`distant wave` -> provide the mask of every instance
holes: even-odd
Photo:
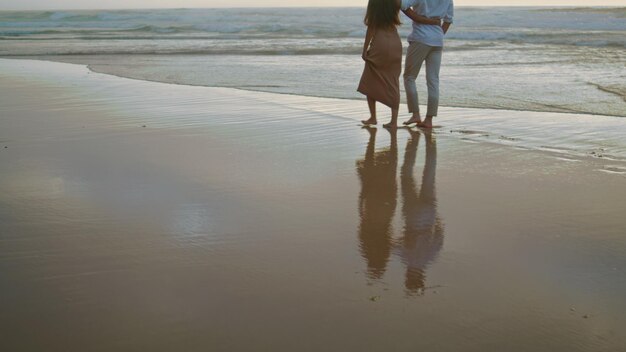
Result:
[[[0,21],[10,21],[14,22],[21,21],[27,22],[30,21],[47,22],[54,21],[58,22],[95,21],[126,21],[134,19],[157,19],[164,16],[158,16],[158,11],[146,10],[124,10],[96,11],[79,10],[75,11],[12,11],[0,12]],[[170,16],[170,19],[175,20],[177,19]]]
[[[501,41],[513,43],[544,44],[569,45],[580,46],[603,47],[626,47],[626,31],[581,31],[547,30],[539,30],[512,31],[494,30],[489,31],[483,30],[459,31],[450,33],[448,38],[452,39],[470,41]]]
[[[141,49],[129,48],[125,50],[114,49],[107,51],[72,50],[70,49],[63,51],[58,50],[38,53],[37,54],[17,53],[0,53],[0,57],[22,57],[26,56],[33,57],[66,56],[117,55],[237,55],[241,56],[254,55],[281,56],[292,55],[355,55],[361,52],[359,47],[349,47],[345,48],[334,49],[312,48],[290,48],[271,50],[273,49],[251,49],[247,50],[239,49],[235,50],[221,49],[203,49],[199,50],[195,49],[182,50],[178,49],[164,49],[160,50],[150,49]]]
[[[613,17],[626,18],[626,7],[577,7],[575,8],[558,8],[538,9],[535,11],[542,12],[559,12],[582,13],[589,13],[604,14],[609,15]]]
[[[121,52],[125,54],[166,53],[249,54],[284,55],[337,54],[358,52],[365,30],[362,22],[363,8],[319,8],[315,9],[193,9],[149,10],[53,11],[0,12],[0,55],[10,56],[23,55],[108,54]],[[454,27],[448,35],[449,40],[448,50],[470,50],[491,45],[504,46],[511,44],[552,45],[607,48],[626,48],[626,8],[517,8],[487,7],[467,8],[459,7]],[[403,24],[399,29],[402,36],[406,37],[411,28],[403,16]],[[241,40],[255,40],[255,49],[247,49]],[[139,41],[154,41],[148,45]],[[210,45],[210,50],[203,48]]]
[[[86,34],[115,34],[130,39],[134,39],[128,34],[139,33],[168,34],[173,35],[183,33],[202,35],[208,33],[228,38],[238,34],[256,38],[275,38],[279,37],[292,38],[360,38],[364,36],[364,29],[354,30],[313,29],[307,28],[294,28],[278,25],[260,25],[256,26],[244,25],[232,25],[228,26],[212,24],[200,25],[169,25],[165,26],[153,25],[141,25],[135,26],[125,25],[121,28],[117,27],[97,28],[74,27],[34,26],[13,26],[6,23],[0,23],[0,37],[27,37],[35,35],[62,34],[68,39]],[[119,39],[119,37],[111,37],[103,36],[99,39]]]
[[[275,56],[298,55],[359,55],[362,50],[362,42],[358,40],[343,43],[339,45],[328,46],[321,43],[310,43],[302,44],[296,43],[286,44],[279,40],[268,44],[266,40],[250,41],[251,45],[241,45],[232,46],[232,41],[222,44],[220,38],[216,41],[209,37],[201,38],[193,36],[170,38],[173,43],[167,46],[163,43],[155,48],[153,45],[137,45],[133,42],[140,40],[148,42],[152,41],[154,37],[139,37],[133,36],[127,45],[122,46],[116,41],[115,45],[90,47],[76,46],[45,45],[41,49],[32,50],[26,49],[22,51],[18,50],[6,51],[0,45],[0,56],[6,57],[27,56],[37,57],[46,56],[74,56],[97,55],[254,55]],[[446,52],[479,50],[491,47],[491,44],[471,44],[453,43],[446,48]],[[79,39],[88,41],[102,39],[99,37],[83,37]],[[178,40],[188,41],[188,45],[182,46],[176,45]],[[46,43],[49,39],[41,39],[32,41]],[[119,40],[124,37],[114,37]]]
[[[364,35],[359,31],[344,31],[334,32],[327,30],[293,30],[285,28],[253,28],[239,29],[199,28],[195,26],[164,26],[145,25],[137,27],[122,29],[90,29],[78,28],[74,29],[26,28],[9,29],[0,27],[0,41],[25,39],[58,41],[59,40],[159,40],[210,39],[214,40],[225,39],[303,39],[361,39]],[[618,47],[626,48],[626,31],[552,31],[548,30],[520,31],[513,31],[473,29],[465,31],[459,30],[450,33],[448,38],[469,43],[474,41],[491,42],[504,42],[520,44],[548,44],[599,47]]]

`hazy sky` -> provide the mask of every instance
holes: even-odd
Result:
[[[363,6],[367,5],[367,0],[234,0],[228,1],[218,0],[93,0],[0,0],[0,9],[4,10],[17,9],[68,9],[89,8],[94,9],[105,8],[151,8],[172,7],[176,8],[187,7],[255,7],[278,6]],[[524,6],[626,6],[626,0],[454,0],[457,6],[470,5],[494,5],[503,6],[507,5]]]

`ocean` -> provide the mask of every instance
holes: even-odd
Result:
[[[94,71],[138,79],[192,85],[229,87],[309,96],[360,99],[356,88],[363,66],[360,55],[365,29],[362,23],[364,8],[248,8],[244,9],[205,9],[0,12],[0,57],[23,57],[86,64]],[[580,113],[626,117],[626,8],[577,8],[459,7],[447,39],[441,76],[442,93],[441,104],[445,106]],[[399,30],[405,39],[410,29],[409,19],[402,15],[403,24]],[[420,79],[420,93],[425,95],[425,83]]]

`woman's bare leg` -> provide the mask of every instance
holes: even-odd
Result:
[[[398,108],[394,109],[392,107],[391,111],[392,113],[391,120],[388,124],[384,124],[383,127],[388,128],[396,128],[397,126]]]
[[[376,101],[368,96],[367,99],[368,106],[370,113],[370,118],[367,120],[362,120],[361,122],[365,125],[376,125],[377,123],[376,110]]]

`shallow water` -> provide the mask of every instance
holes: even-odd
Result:
[[[312,96],[355,99],[359,97],[356,88],[363,64],[360,58],[364,29],[362,22],[363,8],[318,8],[314,9],[193,9],[124,11],[0,12],[0,56],[25,56],[88,64],[97,71],[134,78],[184,84],[237,87],[246,89]],[[478,8],[458,7],[454,24],[447,39],[442,76],[442,104],[448,106],[581,113],[626,117],[626,25],[624,8],[522,8],[500,7]],[[403,38],[407,36],[410,26],[406,23],[399,29]],[[419,84],[420,93],[425,94],[424,84]]]
[[[427,348],[443,351],[614,351],[624,349],[625,239],[625,175],[596,171],[605,167],[604,159],[526,149],[473,137],[476,131],[454,132],[439,128],[432,135],[407,131],[363,130],[356,125],[356,102],[136,81],[91,73],[83,67],[45,62],[0,60],[0,143],[9,147],[0,151],[0,297],[2,346],[9,350],[170,350],[174,349],[199,350],[411,350]],[[445,109],[445,116],[498,119],[504,112]]]

